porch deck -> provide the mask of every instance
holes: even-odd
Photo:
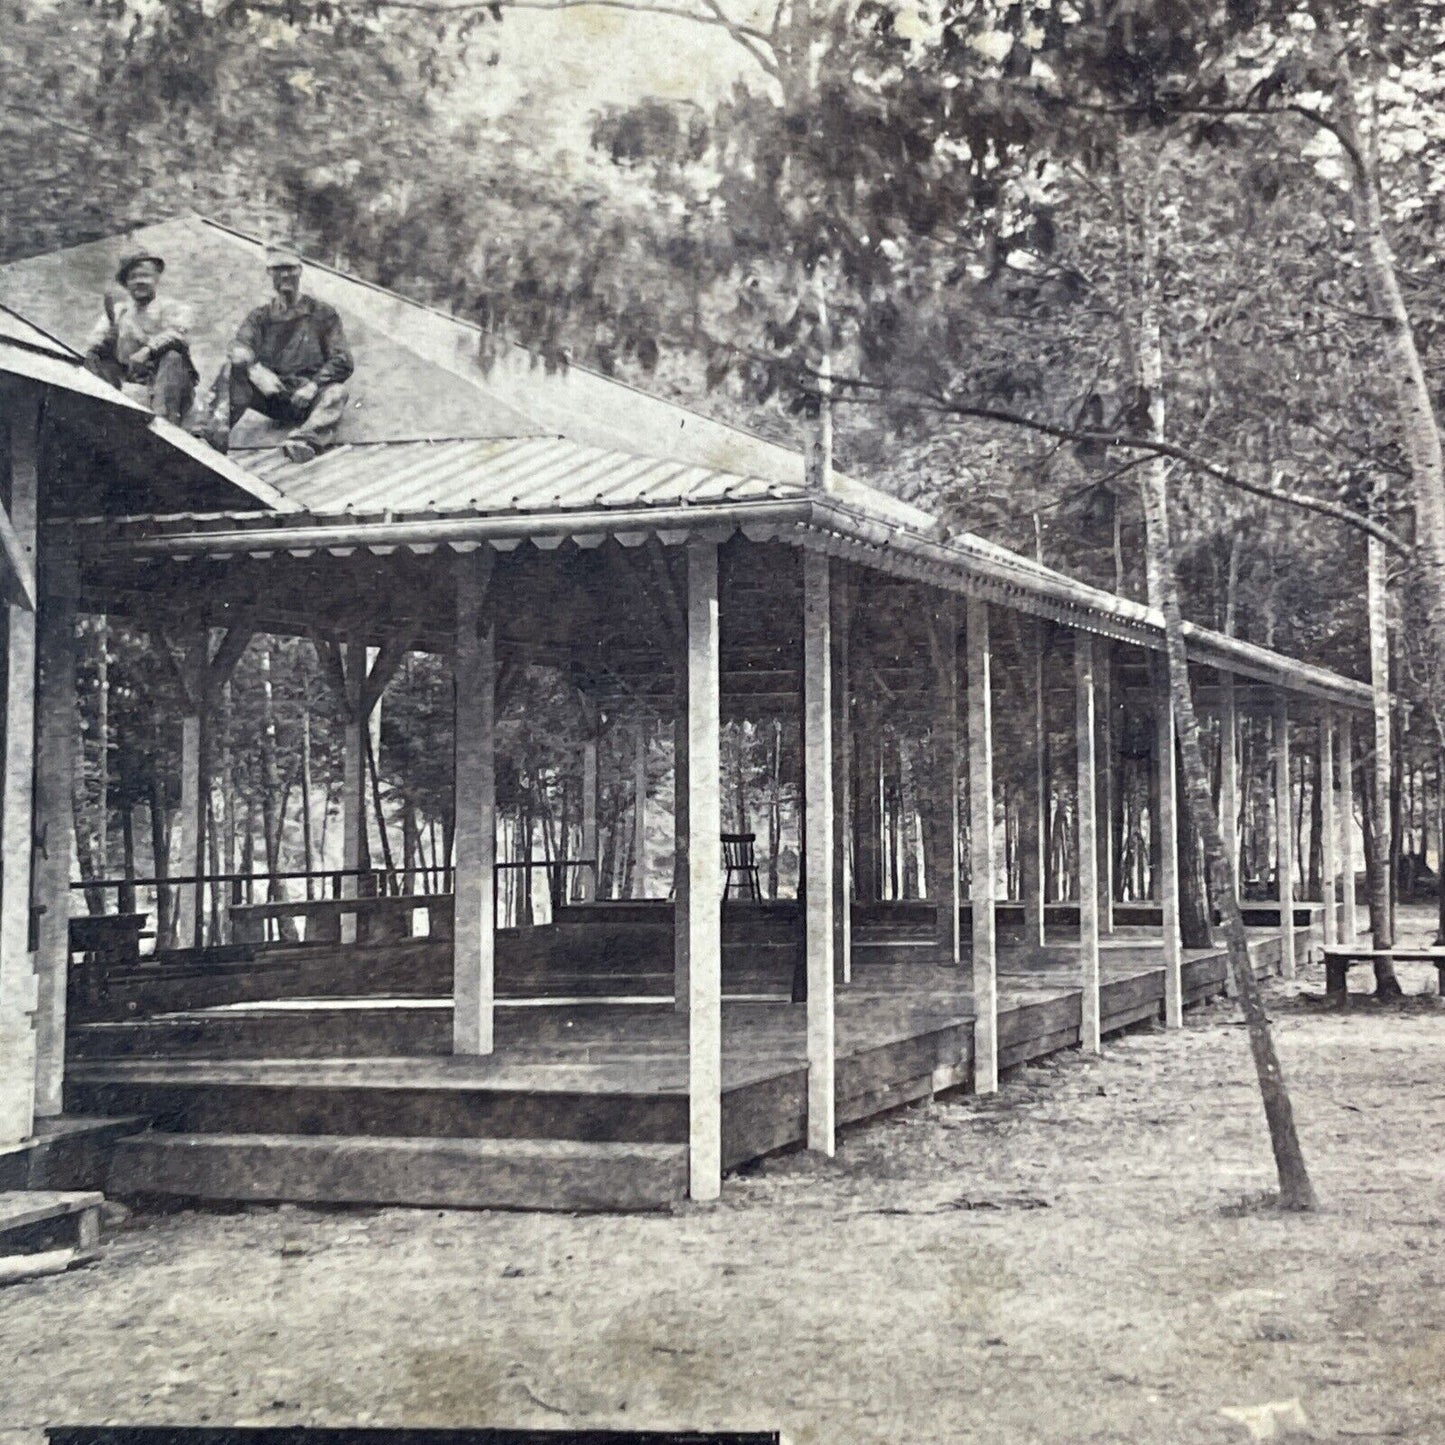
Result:
[[[667,1002],[552,1003],[498,1009],[498,1050],[486,1058],[451,1058],[449,998],[282,999],[232,1004],[78,1029],[66,1108],[94,1114],[140,1114],[152,1119],[152,1133],[119,1151],[111,1185],[116,1192],[396,1203],[568,1208],[665,1206],[684,1196],[687,1129],[687,1019]],[[837,1118],[849,1124],[972,1081],[973,1016],[967,969],[920,960],[861,964],[837,996]],[[723,1158],[729,1169],[806,1139],[805,1007],[782,1002],[732,1001],[723,1008]],[[1000,962],[1000,1050],[1003,1067],[1016,1066],[1078,1044],[1082,1001],[1071,948],[1007,949]],[[1101,1017],[1105,1034],[1159,1015],[1164,983],[1161,949],[1143,936],[1113,938],[1102,949]],[[1191,1002],[1223,991],[1223,951],[1191,952],[1185,964],[1185,998]],[[520,1188],[510,1150],[545,1146],[535,1178]],[[1251,941],[1258,972],[1273,971],[1280,956],[1277,936]],[[511,1165],[503,1190],[494,1185],[499,1159]],[[605,1184],[596,1184],[600,1161],[608,1164]]]

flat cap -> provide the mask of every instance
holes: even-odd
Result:
[[[267,269],[279,267],[299,267],[303,265],[303,260],[295,247],[286,242],[272,241],[265,246],[265,265]]]

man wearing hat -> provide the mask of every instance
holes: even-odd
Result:
[[[86,367],[173,423],[182,424],[191,405],[198,376],[189,353],[189,336],[195,320],[190,307],[159,294],[159,283],[165,260],[143,247],[127,251],[119,260],[115,278],[126,294],[118,300],[107,293],[104,312],[87,340]]]
[[[307,461],[333,442],[347,402],[345,383],[354,369],[340,317],[331,306],[301,292],[302,260],[291,246],[275,243],[266,247],[265,262],[276,296],[250,313],[238,329],[212,395],[208,439],[225,451],[231,427],[249,407],[293,428],[282,447],[290,461]]]

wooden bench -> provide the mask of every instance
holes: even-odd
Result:
[[[141,963],[140,946],[148,916],[145,912],[103,915],[83,915],[69,919],[69,947],[71,955],[81,955],[81,966],[71,971],[70,978],[80,1000],[86,1003],[94,1003],[107,997],[113,977],[134,971]]]
[[[306,943],[340,943],[342,935],[342,917],[349,915],[357,919],[357,942],[370,943],[396,942],[411,937],[411,915],[416,909],[427,908],[433,936],[445,936],[441,924],[450,925],[452,895],[410,894],[232,904],[229,909],[234,942],[264,943],[267,921],[306,920]]]
[[[1326,968],[1326,991],[1328,996],[1344,999],[1347,995],[1349,970],[1354,964],[1373,963],[1378,960],[1387,959],[1393,962],[1427,962],[1436,967],[1439,991],[1445,996],[1445,947],[1399,947],[1388,949],[1378,949],[1368,946],[1331,945],[1323,949]]]

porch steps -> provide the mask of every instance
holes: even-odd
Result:
[[[688,1105],[685,1089],[666,1085],[663,1063],[652,1063],[642,1049],[635,1060],[593,1064],[583,1053],[554,1066],[469,1060],[446,1057],[374,1059],[145,1060],[123,1059],[77,1063],[67,1072],[66,1105],[72,1112],[143,1115],[162,1131],[191,1135],[235,1134],[568,1141],[608,1143],[683,1144],[687,1139]]]
[[[151,1132],[120,1142],[107,1181],[110,1194],[260,1202],[345,1203],[467,1209],[510,1209],[572,1212],[665,1210],[687,1196],[686,1145],[553,1140],[262,1134],[171,1134]]]

